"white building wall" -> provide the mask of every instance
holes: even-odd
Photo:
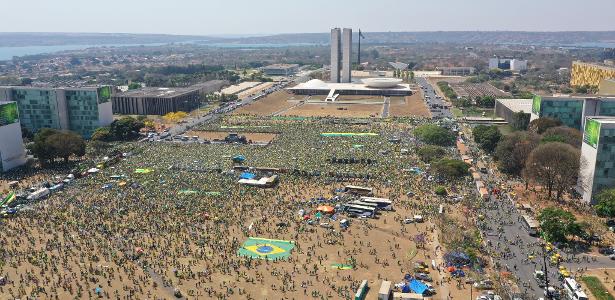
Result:
[[[351,75],[352,65],[351,61],[352,51],[352,29],[348,28],[343,28],[343,38],[342,43],[343,47],[342,56],[342,77],[341,82],[346,83],[351,83]]]
[[[510,69],[513,71],[523,71],[527,69],[527,60],[523,60],[513,59],[510,62]]]
[[[582,196],[583,201],[586,203],[590,203],[593,189],[593,185],[594,177],[597,155],[597,150],[588,144],[583,141],[581,151],[581,167],[579,172],[579,176],[576,189]]]
[[[108,102],[100,104],[98,104],[99,124],[100,127],[102,127],[110,125],[113,121],[112,101],[108,101]]]
[[[490,58],[489,61],[489,69],[497,69],[499,65],[499,58]]]
[[[330,77],[330,81],[334,83],[340,83],[341,59],[341,32],[339,28],[333,28],[331,31],[331,39],[330,43],[331,49],[331,64],[330,71],[331,73]]]
[[[2,162],[2,173],[16,167],[23,165],[26,161],[26,154],[22,137],[21,126],[19,122],[3,126],[0,126],[0,158]]]

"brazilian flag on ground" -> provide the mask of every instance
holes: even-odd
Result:
[[[16,198],[16,194],[13,192],[11,192],[0,202],[0,206],[7,205],[14,201]]]
[[[285,259],[289,257],[294,246],[294,242],[290,241],[270,239],[249,237],[238,251],[238,256],[245,256],[258,259],[266,259],[270,260]]]

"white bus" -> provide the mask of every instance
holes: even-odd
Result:
[[[539,225],[537,221],[533,218],[529,216],[524,214],[523,216],[522,214],[523,223],[524,227],[528,230],[530,236],[537,236],[538,234]]]
[[[565,278],[564,281],[564,288],[568,295],[569,299],[574,300],[588,300],[588,298],[586,294],[581,290],[579,285],[578,284],[574,279],[570,278]]]
[[[368,197],[362,197],[361,196],[360,201],[368,203],[372,203],[377,204],[379,208],[383,208],[387,207],[392,206],[392,201],[389,199],[384,198]]]

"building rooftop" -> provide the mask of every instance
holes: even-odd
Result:
[[[323,80],[314,79],[307,82],[298,85],[294,87],[288,88],[288,90],[333,90],[331,89],[340,90],[381,90],[385,89],[390,90],[394,89],[397,90],[404,90],[411,91],[409,84],[400,83],[393,86],[388,86],[384,88],[377,88],[371,87],[364,83],[330,83],[322,81]],[[377,78],[380,80],[385,80],[385,78]]]
[[[154,87],[146,87],[144,88],[136,89],[121,93],[115,95],[115,97],[141,97],[164,98],[169,98],[179,96],[188,93],[193,92],[198,90],[192,87],[186,88],[176,88]]]
[[[591,119],[596,121],[600,123],[607,124],[615,124],[615,117],[611,116],[591,116],[586,119]]]
[[[300,66],[297,64],[273,64],[266,66],[263,68],[268,69],[285,69],[297,67]]]
[[[531,113],[532,109],[532,99],[497,99],[496,101],[500,103],[514,112],[520,112],[522,111],[526,113]]]
[[[597,62],[587,62],[577,61],[573,61],[573,64],[588,65],[589,65],[602,68],[611,70],[615,70],[615,65],[613,65]]]

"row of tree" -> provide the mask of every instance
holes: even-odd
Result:
[[[494,153],[500,169],[504,172],[512,175],[525,177],[526,183],[534,182],[547,189],[550,198],[555,191],[557,201],[572,186],[576,184],[580,167],[580,151],[582,136],[579,130],[563,126],[559,120],[547,118],[540,118],[530,123],[527,131],[516,131],[503,137],[496,126],[476,126],[473,130],[474,139],[480,148],[489,153]]]

